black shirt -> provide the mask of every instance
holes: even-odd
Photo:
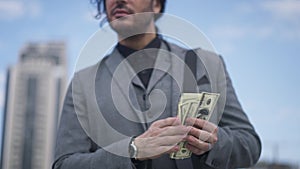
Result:
[[[159,49],[161,45],[162,39],[157,36],[147,45],[141,50],[136,50],[125,46],[119,43],[117,44],[117,48],[120,53],[123,57],[128,59],[128,61],[137,74],[140,79],[145,87],[146,88],[147,88],[153,69],[157,55],[157,50],[151,51],[142,51],[145,49]]]

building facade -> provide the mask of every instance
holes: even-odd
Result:
[[[19,60],[17,64],[9,68],[7,78],[6,100],[4,114],[2,150],[2,169],[50,169],[54,151],[56,130],[59,119],[60,106],[61,106],[65,92],[67,80],[67,67],[66,46],[64,42],[49,42],[47,43],[29,43],[24,46],[19,55]]]

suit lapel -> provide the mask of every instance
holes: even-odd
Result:
[[[169,72],[171,65],[171,57],[169,52],[165,52],[167,51],[167,48],[165,44],[163,43],[162,42],[161,47],[158,52],[158,55],[155,62],[154,69],[151,76],[148,86],[147,91],[147,93],[150,93],[158,82]]]
[[[115,48],[106,61],[105,64],[112,76],[112,86],[116,86],[112,89],[116,90],[120,90],[122,94],[126,99],[128,103],[130,106],[132,114],[135,114],[130,116],[135,116],[142,126],[144,130],[146,130],[145,119],[144,115],[142,112],[132,85],[131,80],[133,79],[134,82],[138,84],[142,84],[142,82],[135,75],[134,71],[124,57],[120,54],[116,48]]]

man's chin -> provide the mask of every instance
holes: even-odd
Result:
[[[122,32],[127,32],[128,29],[133,27],[134,25],[131,23],[125,21],[121,21],[117,20],[119,21],[110,23],[110,25],[114,31],[115,30],[117,33]]]
[[[110,22],[110,25],[112,29],[118,33],[118,35],[122,36],[123,37],[129,37],[137,34],[141,34],[148,30],[151,22],[151,17],[150,17],[147,15],[126,15],[128,16],[121,17]]]
[[[134,15],[124,15],[126,16],[118,17],[114,18],[112,22],[110,23],[115,24],[113,23],[120,24],[129,24],[134,23],[134,20],[136,20]]]
[[[136,23],[133,22],[126,19],[122,20],[124,19],[119,19],[116,21],[114,21],[110,23],[111,28],[115,31],[120,35],[126,36],[129,35],[129,36],[134,34],[138,31]]]

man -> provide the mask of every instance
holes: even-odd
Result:
[[[187,119],[188,126],[182,125],[176,115],[176,110],[180,94],[180,88],[169,72],[183,72],[184,69],[178,70],[173,63],[171,54],[164,54],[164,51],[169,51],[184,60],[187,50],[165,41],[158,33],[154,22],[160,17],[159,13],[164,12],[165,0],[98,0],[98,6],[99,14],[101,14],[101,6],[104,5],[104,11],[112,29],[117,33],[119,42],[112,52],[99,63],[76,73],[66,96],[58,134],[55,161],[53,165],[54,169],[105,168],[161,168],[165,169],[202,168],[229,168],[248,167],[256,163],[260,155],[261,147],[259,138],[242,109],[238,101],[229,77],[225,70],[226,92],[226,98],[225,107],[218,126],[210,122],[194,118]],[[195,78],[199,91],[210,91],[207,84],[214,83],[206,73],[202,62],[199,58],[196,63],[197,71]],[[191,158],[183,160],[175,160],[170,158],[169,154],[180,150],[176,144],[181,141],[186,141],[188,149],[193,153]],[[213,53],[200,50],[201,57],[212,58],[217,58],[214,63],[216,67],[223,67],[223,61]],[[164,97],[157,93],[157,89],[164,93]],[[162,65],[158,70],[157,65]]]

